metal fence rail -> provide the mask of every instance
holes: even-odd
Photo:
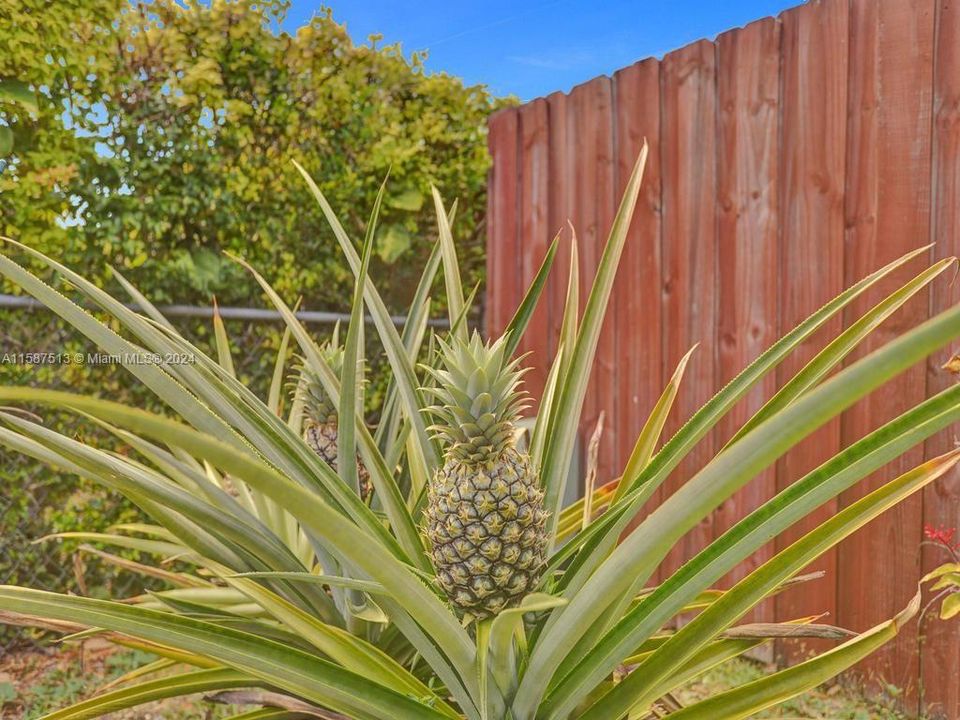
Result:
[[[87,594],[87,590],[107,591],[113,597],[129,597],[142,593],[145,587],[143,579],[129,572],[121,571],[85,553],[76,554],[72,546],[64,547],[58,540],[39,544],[37,540],[57,529],[45,514],[46,510],[62,502],[62,487],[54,483],[26,482],[24,487],[14,488],[0,478],[0,585],[15,584],[43,590]],[[211,319],[216,311],[224,319],[250,324],[283,322],[282,314],[272,309],[226,306],[217,307],[175,304],[156,307],[167,318]],[[32,646],[45,635],[16,627],[0,627],[0,654]],[[318,325],[331,325],[338,322],[348,323],[351,317],[346,313],[301,310],[295,314],[302,323]],[[0,309],[8,309],[14,312],[43,310],[47,307],[31,297],[0,294]],[[0,475],[16,476],[12,469],[18,461],[10,455],[0,452],[0,457],[5,465]],[[450,327],[446,318],[432,318],[427,323],[436,329]],[[404,316],[394,315],[390,319],[401,328],[407,320]],[[129,303],[125,306],[135,311],[143,311],[139,304]],[[372,316],[366,315],[366,323],[373,323]]]
[[[283,318],[278,311],[266,309],[229,306],[212,307],[178,304],[157,306],[158,310],[167,317],[185,317],[212,318],[216,311],[223,319],[259,322],[282,322]],[[301,322],[317,324],[334,324],[338,322],[349,323],[350,315],[346,313],[323,311],[297,311],[296,316]],[[6,294],[0,294],[0,308],[15,308],[34,309],[45,308],[43,304],[32,298]],[[449,320],[442,318],[428,319],[428,325],[441,328],[449,327]],[[391,319],[396,326],[403,326],[406,321],[406,316],[392,315]],[[125,304],[129,308],[140,312],[140,306],[135,304]],[[374,322],[372,316],[368,315],[364,318],[369,325]]]

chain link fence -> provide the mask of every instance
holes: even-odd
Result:
[[[80,551],[77,539],[37,541],[51,534],[78,530],[103,533],[113,523],[143,520],[137,511],[119,495],[0,446],[0,583],[95,597],[123,598],[138,595],[156,583],[107,563],[92,554]],[[235,366],[241,379],[260,396],[266,396],[282,324],[275,313],[261,309],[220,307],[220,311],[229,326]],[[0,352],[59,351],[70,350],[88,352],[95,350],[30,299],[0,294]],[[156,400],[139,386],[118,368],[17,367],[0,363],[0,382],[83,392],[91,388],[114,399],[150,408]],[[210,320],[211,308],[192,306],[166,306],[161,309],[178,323],[201,348],[210,354],[209,338],[196,331]],[[374,336],[367,346],[368,402],[375,407],[384,389],[383,352]],[[30,409],[41,414],[44,425],[73,437],[96,441],[97,430],[39,407]],[[44,636],[24,628],[0,626],[0,653],[35,643]],[[342,315],[329,312],[302,312],[300,320],[311,325],[319,341]],[[151,561],[131,551],[115,551],[126,558]],[[446,319],[431,319],[431,326],[446,327]],[[394,317],[395,322],[402,325],[403,317]],[[101,438],[109,446],[110,437]]]
[[[20,584],[46,590],[65,587],[73,581],[73,572],[61,559],[53,557],[52,553],[43,552],[33,542],[36,538],[31,534],[36,528],[35,520],[41,515],[38,506],[46,493],[41,493],[39,497],[28,495],[31,507],[25,512],[17,508],[19,498],[15,498],[7,492],[0,499],[0,535],[3,539],[0,549],[0,584]]]
[[[140,594],[147,588],[160,588],[161,584],[120,568],[80,549],[81,541],[71,539],[38,541],[53,534],[72,531],[105,532],[112,524],[144,520],[137,510],[119,494],[0,446],[0,583],[95,597],[127,598]],[[0,383],[81,392],[96,392],[117,400],[150,409],[161,409],[155,398],[121,368],[10,364],[0,362]],[[93,352],[97,349],[28,298],[0,295],[0,354],[38,352]],[[222,308],[226,315],[239,374],[262,395],[266,391],[282,324],[271,314],[248,308]],[[24,409],[33,412],[46,427],[108,448],[115,444],[111,438],[73,416],[27,405]],[[205,352],[212,352],[202,328],[209,322],[210,307],[173,306],[163,308]],[[0,654],[34,645],[45,638],[43,633],[0,624]],[[316,326],[319,338],[337,317],[336,313],[311,313],[300,319]],[[136,552],[99,547],[133,560],[152,561]]]
[[[0,495],[0,584],[19,585],[47,591],[71,592],[97,596],[106,593],[119,597],[128,597],[145,591],[144,581],[137,576],[108,566],[98,559],[80,552],[76,542],[40,541],[46,536],[58,530],[56,524],[58,504],[74,502],[78,497],[84,500],[88,497],[78,483],[67,481],[78,486],[75,492],[68,491],[54,482],[37,483],[13,493],[8,485]],[[32,646],[44,637],[42,633],[23,628],[0,626],[0,653]],[[110,498],[102,497],[98,501],[110,502]],[[117,499],[118,510],[123,511]]]

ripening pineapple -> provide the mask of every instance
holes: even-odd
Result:
[[[431,409],[437,421],[432,427],[444,445],[444,461],[429,487],[425,529],[432,544],[432,558],[440,584],[456,608],[478,619],[494,615],[517,602],[534,589],[544,567],[547,543],[543,495],[528,455],[516,448],[514,423],[523,408],[525,395],[519,389],[522,371],[517,368],[518,362],[507,357],[504,337],[491,344],[484,344],[476,332],[469,341],[452,338],[448,344],[441,341],[444,369],[431,371],[439,385],[432,390],[439,403]]]
[[[306,366],[302,366],[298,386],[304,408],[303,437],[306,443],[336,472],[338,468],[338,413],[336,405],[327,394],[319,378]],[[343,348],[334,342],[324,345],[321,351],[330,368],[339,376],[343,362]],[[367,469],[358,456],[357,461],[357,474],[362,497],[366,502],[371,497],[373,489]]]

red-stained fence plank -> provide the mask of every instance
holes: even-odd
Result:
[[[780,27],[778,21],[768,18],[720,35],[717,41],[718,143],[717,171],[719,274],[718,315],[718,388],[733,379],[742,369],[776,341],[778,334],[777,300],[778,276],[778,208],[777,185],[779,140],[778,127]],[[716,537],[775,494],[775,468],[771,467],[726,501],[715,512],[714,533]],[[718,441],[724,443],[775,393],[775,376],[770,375],[762,381],[718,424]],[[725,584],[735,583],[771,556],[770,548],[765,546],[726,577]],[[748,618],[760,622],[773,621],[771,602],[758,607]]]
[[[615,463],[617,474],[621,472],[647,417],[657,401],[663,384],[661,342],[662,324],[660,303],[661,247],[660,73],[658,60],[648,59],[618,71],[614,77],[616,156],[616,198],[621,197],[645,138],[648,144],[648,155],[641,192],[629,233],[611,301],[617,308],[616,350],[615,354],[618,389],[615,397],[618,404],[616,426],[612,428],[618,439]],[[651,504],[656,504],[658,497],[653,497]]]
[[[851,4],[846,190],[846,284],[850,283],[928,240],[930,207],[930,141],[934,0],[854,0]],[[843,626],[862,631],[899,612],[914,594],[920,574],[922,499],[917,495],[887,512],[841,545],[839,557],[838,621]],[[920,401],[926,394],[925,368],[919,366],[897,377],[851,409],[842,419],[843,439],[846,445]],[[908,711],[916,712],[919,667],[914,623],[858,668],[865,677],[902,688],[901,700]],[[873,349],[927,317],[928,298],[920,295],[872,336],[865,349]],[[843,506],[923,461],[922,447],[909,452],[842,496]],[[916,263],[851,306],[849,322],[921,268]]]
[[[781,14],[782,32],[781,154],[779,183],[780,197],[780,333],[787,332],[843,290],[845,149],[847,108],[848,8],[846,0],[829,0],[802,5]],[[837,555],[832,549],[803,572],[824,571],[826,577],[796,587],[775,597],[777,619],[787,620],[827,613],[826,618],[836,619]],[[782,458],[777,467],[777,488],[783,490],[840,450],[840,419],[826,425]],[[811,340],[802,344],[778,369],[779,384],[785,383],[842,330],[842,318],[835,318]],[[777,546],[781,550],[836,513],[837,502],[832,500],[779,538]],[[780,656],[787,661],[799,660],[835,645],[824,641],[788,641],[780,645]]]
[[[488,236],[486,305],[485,320],[487,334],[492,337],[499,336],[507,325],[517,304],[515,298],[520,277],[519,250],[518,184],[520,168],[518,137],[519,127],[519,114],[517,109],[505,109],[491,116],[488,122],[488,146],[494,161],[490,174],[488,197]]]
[[[696,343],[700,345],[689,364],[666,429],[667,437],[673,434],[687,418],[712,395],[715,385],[717,273],[716,211],[716,97],[715,48],[711,42],[701,41],[666,55],[661,62],[661,114],[662,248],[663,377],[669,377],[684,354]],[[660,574],[667,575],[712,540],[712,516],[704,519],[665,559]],[[712,434],[707,434],[664,484],[663,497],[668,497],[712,457],[714,448]]]
[[[549,347],[551,358],[555,357],[560,335],[569,268],[571,238],[567,226],[572,217],[573,207],[573,176],[575,170],[568,140],[567,105],[569,101],[567,94],[556,92],[546,98],[548,115],[548,164],[550,172],[548,187],[548,226],[551,233],[561,232],[561,239],[546,290],[546,298],[549,304],[548,318],[549,328]]]
[[[580,262],[580,292],[581,308],[585,305],[614,216],[614,189],[612,84],[608,77],[600,77],[575,88],[570,94],[568,106],[568,143],[572,144],[574,163],[577,170],[573,179],[575,190],[572,221],[577,234]],[[614,477],[614,435],[608,429],[616,426],[616,408],[614,402],[617,392],[615,369],[616,363],[615,327],[616,307],[610,304],[601,334],[590,383],[581,417],[580,436],[585,447],[599,419],[601,411],[605,413],[605,431],[601,439],[597,477],[600,484]]]
[[[679,359],[695,342],[699,344],[664,434],[670,435],[745,363],[850,283],[932,238],[938,243],[931,257],[960,253],[960,10],[940,0],[814,0],[770,20],[668,53],[662,61],[649,60],[522,108],[496,113],[490,120],[490,147],[495,160],[490,180],[487,328],[494,334],[504,328],[537,267],[547,242],[572,219],[580,237],[582,310],[617,203],[643,136],[651,141],[646,178],[601,341],[580,429],[585,443],[602,409],[606,412],[606,433],[600,455],[599,482],[618,475],[647,414]],[[922,524],[960,526],[960,474],[955,473],[876,521],[811,566],[829,574],[774,598],[778,621],[826,613],[828,622],[863,631],[903,608],[920,574],[943,559],[931,549],[919,551]],[[814,434],[690,532],[666,559],[658,573],[664,577],[775,490],[783,490],[840,449],[954,380],[938,370],[946,351],[902,376]],[[868,677],[902,688],[905,708],[916,712],[920,687],[932,717],[960,718],[960,628],[932,622],[924,627],[923,658],[918,661],[915,626],[858,669]],[[546,293],[547,307],[539,310],[522,348],[534,350],[531,389],[538,392],[557,346],[569,260],[569,244],[563,242]],[[774,543],[779,550],[866,492],[921,461],[953,447],[954,433],[947,432],[913,451],[804,520]],[[702,440],[651,501],[651,508],[692,476],[773,390],[768,380]],[[865,296],[804,344],[776,370],[776,383],[783,384],[837,333],[922,267],[918,262]],[[905,307],[856,353],[858,357],[914,326],[930,313],[960,301],[960,285],[941,277],[931,292]],[[830,643],[784,644],[780,656],[791,661]],[[739,578],[773,547],[733,574]]]
[[[933,112],[933,196],[932,237],[937,242],[933,252],[937,258],[960,255],[960,7],[955,3],[937,3]],[[932,717],[960,718],[960,623],[944,623],[932,612],[922,627],[921,682],[923,704]],[[924,522],[933,526],[960,527],[960,472],[955,470],[926,489],[924,496]],[[928,369],[927,391],[930,396],[955,383],[956,379],[939,368],[952,350],[946,350],[932,357]],[[939,312],[960,302],[960,284],[941,281],[932,288],[932,312]],[[954,449],[956,432],[948,429],[926,443],[927,457],[933,457]],[[927,572],[948,560],[942,550],[927,547],[923,554],[923,573]]]
[[[519,111],[521,164],[520,185],[520,248],[520,299],[533,282],[548,247],[551,231],[548,225],[548,178],[549,174],[548,155],[548,112],[546,100],[539,99],[522,106]],[[549,347],[548,302],[544,297],[536,309],[519,348],[520,353],[530,353],[524,363],[530,370],[525,376],[525,387],[534,402],[528,412],[535,413],[544,388],[551,358]]]

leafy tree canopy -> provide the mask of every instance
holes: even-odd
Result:
[[[0,100],[0,124],[11,128],[13,150],[0,177],[0,230],[105,280],[107,266],[119,267],[157,301],[207,301],[215,293],[223,303],[250,303],[254,288],[222,250],[247,256],[287,297],[305,296],[308,307],[338,309],[349,303],[349,275],[320,212],[293,168],[292,158],[302,162],[358,236],[382,178],[390,170],[388,193],[377,239],[378,262],[388,265],[386,295],[397,308],[404,306],[413,280],[406,268],[419,267],[435,236],[428,186],[435,183],[449,200],[460,199],[456,231],[469,282],[479,280],[483,256],[482,229],[486,170],[485,117],[498,103],[481,87],[465,87],[457,77],[424,72],[422,53],[404,54],[398,45],[354,44],[328,10],[291,34],[278,31],[288,3],[219,0],[185,7],[174,0],[129,5],[125,0],[25,0],[0,6],[0,78],[28,83],[36,93],[37,107]]]
[[[223,304],[261,305],[256,285],[221,253],[224,249],[247,257],[291,301],[302,295],[308,309],[347,309],[353,284],[329,228],[290,160],[296,159],[309,170],[357,240],[383,176],[392,171],[377,244],[380,288],[395,311],[404,309],[436,232],[428,186],[436,183],[448,201],[460,200],[455,231],[468,282],[478,281],[482,268],[486,170],[485,117],[498,103],[481,87],[465,87],[458,78],[424,72],[422,54],[405,55],[398,46],[356,45],[327,12],[292,34],[278,32],[287,3],[214,0],[188,4],[177,0],[0,0],[0,232],[50,254],[99,283],[109,284],[109,266],[118,268],[156,302],[208,303],[214,293]],[[7,554],[0,553],[0,583],[25,580],[49,589],[64,588],[66,558],[28,545],[29,540],[56,531],[104,528],[127,517],[129,508],[64,474],[6,457],[2,469],[14,493],[10,507],[0,507],[0,525],[14,530]],[[0,371],[6,384],[48,384],[149,406],[154,400],[130,389],[130,377],[109,367],[4,365]],[[44,312],[0,309],[0,348],[4,351],[92,351]],[[265,393],[281,331],[280,324],[230,325],[242,380]],[[209,347],[208,321],[174,320],[203,347]],[[368,397],[372,404],[384,381],[373,362]],[[107,583],[112,574],[90,571],[86,579],[91,588]],[[53,517],[35,511],[40,506],[63,509]],[[51,426],[70,432],[68,424],[46,417]]]

